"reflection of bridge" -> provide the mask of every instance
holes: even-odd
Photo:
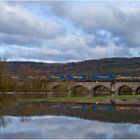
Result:
[[[48,82],[50,83],[45,85],[45,81],[44,84],[44,88],[45,86],[47,87],[47,91],[49,91],[49,96],[90,96],[107,95],[115,95],[132,94],[140,94],[140,81],[104,81],[100,82],[94,81],[76,82],[64,81],[58,81],[53,82]]]

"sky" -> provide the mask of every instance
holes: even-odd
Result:
[[[11,61],[32,61],[52,63],[60,63],[73,62],[91,59],[95,59],[117,57],[140,57],[140,1],[114,0],[102,0],[94,1],[96,0],[84,1],[85,0],[77,1],[36,1],[22,1],[24,0],[16,1],[4,1],[0,0],[0,57],[4,57]]]

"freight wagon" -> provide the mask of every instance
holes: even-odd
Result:
[[[49,76],[49,79],[52,80],[59,80],[74,81],[86,81],[90,80],[99,81],[108,81],[113,80],[117,77],[113,74],[95,74],[91,77],[93,78],[91,79],[86,75],[78,74],[74,74],[76,75],[55,75]]]
[[[113,74],[94,74],[92,78],[93,80],[100,81],[104,80],[107,81],[113,80],[117,77]]]
[[[83,81],[87,81],[88,80],[88,76],[86,75],[67,75],[66,78],[68,80],[75,80],[80,81],[78,80]]]
[[[52,75],[48,77],[50,78],[48,79],[53,80],[66,80],[66,77],[63,75]]]

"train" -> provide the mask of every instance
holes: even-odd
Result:
[[[86,81],[90,80],[99,81],[109,81],[117,79],[119,76],[120,75],[110,74],[93,74],[92,79],[90,78],[85,74],[75,74],[71,75],[51,75],[49,76],[49,80],[59,80],[59,81],[63,80],[78,81]]]
[[[131,76],[124,77],[120,75],[112,74],[94,74],[91,76],[90,77],[85,74],[70,74],[72,75],[68,74],[70,75],[54,74],[56,75],[44,76],[43,75],[44,78],[49,80],[50,81],[106,81],[121,80],[131,80],[135,79],[136,80],[140,80],[140,76],[138,77],[129,77]],[[10,78],[21,80],[31,80],[37,78],[33,76],[13,76]]]

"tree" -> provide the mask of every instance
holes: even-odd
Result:
[[[0,58],[0,91],[4,92],[5,90],[6,92],[6,89],[9,84],[8,83],[9,78],[10,78],[8,74],[8,72],[6,60],[5,58]],[[8,85],[7,85],[7,84],[8,84]]]
[[[45,95],[47,95],[49,83],[49,81],[46,76],[42,76],[41,78],[40,76],[41,88],[41,92],[44,92]]]
[[[18,74],[20,78],[20,82],[22,82],[22,90],[26,93],[24,94],[29,93],[30,93],[30,92],[32,88],[32,83],[30,78],[28,78],[34,74],[33,70],[28,66],[26,65],[21,65],[21,66],[18,70]]]
[[[2,86],[2,82],[4,70],[4,63],[3,58],[0,58],[0,90]]]

